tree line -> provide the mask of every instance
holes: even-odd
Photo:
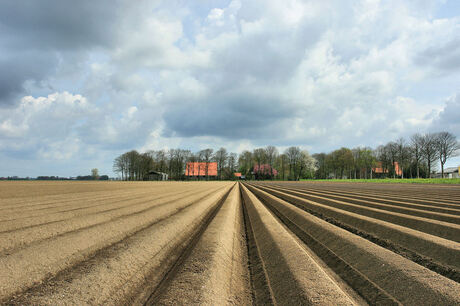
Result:
[[[308,152],[297,147],[290,147],[280,155],[277,148],[273,146],[268,146],[265,148],[258,148],[251,151],[246,150],[239,154],[229,152],[223,147],[214,152],[214,149],[209,148],[195,152],[183,149],[153,150],[143,153],[133,150],[122,154],[115,159],[113,165],[114,172],[118,174],[122,180],[144,180],[148,179],[149,171],[154,170],[160,172],[167,173],[170,179],[175,180],[182,180],[186,179],[185,174],[187,163],[192,162],[202,162],[206,163],[213,162],[217,162],[217,175],[214,179],[222,180],[237,179],[233,173],[239,172],[245,177],[249,179],[286,179],[297,180],[301,178],[313,178],[315,161]],[[205,178],[209,179],[208,173],[207,169],[203,169],[205,173]]]
[[[189,150],[179,149],[159,150],[151,150],[144,153],[140,153],[135,150],[127,152],[117,157],[114,161],[113,168],[114,172],[119,174],[122,180],[147,180],[149,171],[153,170],[160,172],[167,173],[170,179],[177,180],[185,180],[185,171],[187,163],[192,162],[217,162],[217,166],[218,174],[217,179],[233,179],[234,173],[238,170],[237,159],[238,155],[235,153],[229,153],[225,148],[221,148],[215,152],[210,148],[194,153]],[[208,172],[205,168],[206,177],[208,178]]]
[[[243,151],[239,155],[228,151],[223,147],[215,151],[209,148],[195,152],[178,148],[166,150],[153,150],[143,153],[133,150],[121,155],[114,159],[113,170],[124,180],[146,180],[151,170],[167,173],[172,180],[184,180],[187,163],[192,162],[217,162],[217,176],[212,179],[224,180],[235,179],[234,173],[239,172],[248,179],[272,179],[283,180],[346,178],[401,177],[430,177],[437,161],[440,165],[444,177],[444,165],[448,159],[458,154],[460,147],[454,135],[447,132],[439,133],[414,134],[409,140],[401,138],[373,149],[369,147],[359,147],[351,149],[344,147],[328,153],[319,153],[310,155],[308,151],[292,146],[281,152],[274,146],[270,146]],[[207,169],[205,169],[205,178],[210,179]],[[400,168],[401,176],[396,168],[396,162]],[[375,174],[376,166],[382,170]]]
[[[440,132],[438,133],[413,134],[408,140],[401,138],[389,142],[374,149],[367,147],[359,147],[351,149],[347,148],[342,148],[329,153],[321,153],[312,155],[316,160],[316,167],[315,178],[325,179],[330,178],[372,178],[376,176],[383,177],[403,178],[407,177],[414,178],[431,178],[436,165],[439,164],[441,168],[442,177],[444,177],[444,165],[448,159],[459,154],[460,146],[455,136],[448,132]],[[376,167],[381,169],[380,173],[373,173]],[[396,165],[400,168],[401,175],[398,175]]]

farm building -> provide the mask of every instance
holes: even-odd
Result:
[[[449,167],[444,169],[444,178],[460,178],[459,171],[460,173],[460,166],[456,167]],[[438,173],[436,173],[434,177],[437,178],[441,178],[442,176],[442,174],[440,170]]]
[[[372,168],[372,172],[375,174],[386,174],[390,171],[388,169],[384,169],[381,162],[377,162],[377,163],[376,167]],[[397,176],[401,176],[402,174],[402,170],[399,166],[398,162],[394,162],[395,172],[395,173]]]
[[[168,174],[162,172],[154,171],[153,170],[149,172],[148,180],[153,181],[167,181],[168,179]]]
[[[217,162],[208,162],[210,163],[202,162],[190,162],[186,164],[185,176],[190,177],[217,177]]]

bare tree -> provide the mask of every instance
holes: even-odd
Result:
[[[190,163],[191,164],[187,163],[186,170],[189,176],[195,177],[195,175],[197,175],[195,171],[195,164],[199,159],[197,155],[198,154],[190,153],[190,155],[188,159],[188,163],[189,161]]]
[[[116,174],[117,173],[121,174],[121,179],[124,180],[125,178],[126,169],[126,165],[123,159],[123,155],[121,155],[116,158],[115,159],[113,165],[113,170]]]
[[[204,163],[205,161],[205,172],[206,180],[210,179],[209,178],[208,173],[209,167],[209,163],[213,154],[213,149],[208,148],[208,149],[201,150],[199,153],[200,157],[200,158]]]
[[[265,149],[265,153],[267,160],[268,163],[270,167],[270,178],[273,179],[273,167],[277,157],[278,157],[278,151],[276,147],[272,146],[267,146]]]
[[[235,178],[234,174],[237,166],[237,159],[238,155],[235,153],[230,153],[228,156],[227,162],[228,174],[227,178],[233,179]]]
[[[405,140],[401,136],[396,142],[397,155],[397,159],[399,166],[401,170],[401,178],[404,178],[404,170],[405,166],[410,158],[410,151],[408,146],[407,145]]]
[[[421,147],[421,151],[423,158],[427,163],[428,169],[428,173],[430,179],[431,177],[431,167],[433,162],[437,159],[437,155],[436,136],[435,134],[429,133],[430,134],[425,134],[422,136]]]
[[[444,178],[444,166],[448,158],[458,155],[460,148],[460,146],[456,139],[454,135],[448,132],[441,132],[434,135],[435,142],[436,152],[440,161],[441,167],[442,178]]]
[[[266,157],[265,150],[262,148],[256,148],[258,149],[254,149],[253,154],[254,161],[256,162],[258,169],[261,169],[261,165],[266,162]],[[260,177],[260,172],[257,172],[257,178],[255,179],[259,179]]]
[[[396,178],[396,169],[395,162],[397,161],[398,155],[398,144],[395,142],[389,142],[385,147],[386,150],[388,154],[390,162],[390,166],[392,170],[393,176],[393,178]]]
[[[411,145],[412,153],[416,166],[417,178],[420,178],[420,162],[422,158],[422,156],[423,136],[421,134],[417,133],[418,134],[414,134],[411,138]]]
[[[228,156],[227,150],[224,148],[222,147],[218,150],[217,150],[214,156],[215,161],[217,162],[218,168],[218,176],[220,180],[222,179],[222,175]]]

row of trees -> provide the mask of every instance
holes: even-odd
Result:
[[[255,149],[252,151],[243,151],[239,156],[238,162],[240,172],[248,178],[261,179],[298,180],[302,178],[312,178],[315,170],[315,161],[311,155],[306,150],[302,150],[298,147],[290,147],[280,154],[277,148],[273,146],[266,146],[268,147]]]
[[[297,180],[304,178],[372,178],[376,176],[400,177],[430,177],[436,161],[440,163],[442,173],[444,177],[444,165],[449,158],[458,154],[460,148],[455,136],[447,132],[415,134],[408,140],[401,138],[373,149],[368,147],[359,147],[351,149],[344,147],[329,153],[319,153],[311,156],[306,150],[302,150],[298,147],[290,147],[280,153],[276,147],[270,146],[255,149],[251,151],[246,150],[238,155],[221,148],[215,151],[209,148],[197,152],[181,149],[175,149],[152,151],[141,153],[134,150],[125,153],[116,158],[113,166],[114,172],[118,173],[123,180],[142,180],[147,179],[149,170],[167,173],[170,179],[177,180],[185,179],[185,170],[188,162],[217,162],[217,179],[224,180],[235,179],[234,173],[238,172],[250,179],[264,179]],[[204,176],[209,179],[207,167]],[[374,168],[380,168],[377,173]]]
[[[290,147],[280,155],[277,148],[273,146],[268,146],[265,148],[258,148],[251,151],[243,151],[239,156],[235,153],[229,152],[223,147],[216,151],[210,148],[194,153],[189,150],[177,149],[150,151],[144,153],[140,153],[134,150],[125,153],[115,158],[113,166],[114,172],[119,174],[122,180],[144,180],[148,178],[148,173],[152,170],[167,173],[170,179],[177,180],[185,179],[185,171],[187,163],[192,162],[217,162],[217,179],[222,180],[235,179],[234,173],[238,172],[250,179],[268,179],[297,180],[301,178],[310,178],[314,176],[315,161],[308,152],[297,147]],[[208,169],[204,169],[206,179],[209,179],[208,173]]]
[[[347,148],[342,148],[329,153],[321,153],[312,155],[316,161],[316,168],[315,177],[324,179],[327,178],[371,178],[376,175],[387,177],[418,177],[431,177],[437,161],[438,161],[441,168],[442,177],[444,177],[444,166],[447,160],[459,153],[460,147],[455,136],[447,132],[436,133],[415,134],[408,140],[401,138],[383,145],[379,146],[375,149],[367,147],[362,148],[360,147],[351,149]],[[400,168],[401,176],[397,172],[396,165]],[[380,168],[379,174],[374,171],[376,167]]]
[[[140,153],[134,150],[123,154],[117,157],[114,161],[113,168],[114,172],[119,174],[123,180],[144,180],[148,178],[148,172],[152,170],[169,174],[169,179],[178,180],[185,179],[185,169],[188,162],[217,162],[218,169],[218,179],[233,179],[233,173],[237,171],[237,161],[238,155],[235,153],[229,153],[225,148],[221,148],[215,152],[213,149],[205,149],[198,152],[194,153],[189,150],[177,149],[150,151],[144,153]],[[209,179],[207,166],[205,170],[205,177]]]

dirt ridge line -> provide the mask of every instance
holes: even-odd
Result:
[[[369,207],[364,207],[360,205],[345,202],[312,195],[308,195],[289,191],[281,191],[268,187],[262,187],[260,188],[271,189],[275,192],[282,193],[314,202],[330,207],[369,217],[416,230],[456,242],[460,242],[460,225],[443,221],[441,221],[415,216],[408,214],[400,213]]]
[[[38,217],[43,217],[47,216],[54,215],[71,212],[79,210],[85,210],[89,208],[92,208],[106,205],[110,205],[115,203],[119,203],[127,200],[132,201],[140,199],[145,199],[145,195],[126,199],[122,199],[109,203],[111,204],[103,203],[104,204],[90,205],[86,206],[77,208],[54,212],[41,214],[33,216],[29,216],[21,218],[9,219],[4,220],[0,221],[0,223],[9,222],[20,220],[29,219],[34,219]],[[6,233],[13,232],[19,230],[30,228],[52,223],[65,221],[77,217],[85,216],[102,212],[105,212],[126,207],[125,205],[120,207],[113,208],[105,210],[96,211],[92,213],[79,215],[67,218],[63,218],[43,223],[38,223],[24,226],[7,230],[1,230],[0,233]],[[138,204],[143,202],[137,202],[134,204]]]
[[[85,196],[79,197],[78,198],[54,199],[53,202],[37,202],[32,201],[33,204],[18,205],[12,204],[8,207],[1,207],[0,205],[0,210],[16,210],[28,212],[38,211],[48,209],[71,206],[75,204],[75,202],[90,200],[98,201],[102,201],[119,198],[122,196],[124,197],[128,197],[138,193],[131,191],[127,191],[123,192],[120,192],[120,194],[100,195],[95,196],[90,194]],[[144,191],[143,194],[149,193],[149,191]],[[54,206],[46,206],[48,205],[52,205]],[[56,206],[55,204],[60,204]],[[45,206],[47,207],[40,207]],[[31,209],[24,209],[29,208]]]
[[[299,205],[287,199],[282,199],[285,201],[307,212],[312,215],[321,219],[331,224],[339,227],[363,238],[410,260],[428,269],[454,281],[460,283],[460,271],[448,265],[443,264],[430,257],[426,256],[387,239],[381,238],[369,232],[367,232],[349,224],[343,222],[333,217],[328,216],[323,213],[316,211],[305,206]]]
[[[230,193],[222,206],[194,247],[190,255],[180,267],[177,273],[156,302],[159,305],[253,305],[249,275],[246,240],[243,219],[242,204],[238,184],[234,184]]]
[[[64,273],[71,270],[92,258],[99,256],[98,254],[103,254],[104,251],[115,245],[123,244],[123,242],[143,231],[144,231],[158,223],[163,221],[174,215],[176,215],[186,209],[196,204],[213,193],[227,187],[218,188],[209,193],[207,193],[205,197],[202,197],[191,202],[184,206],[175,209],[162,217],[146,223],[141,226],[136,227],[126,233],[112,237],[106,240],[107,241],[106,245],[99,247],[92,246],[86,254],[77,254],[70,256],[74,259],[65,259],[71,263],[54,273],[48,273],[38,280],[32,282],[31,284],[24,288],[19,289],[9,294],[2,300],[0,298],[0,304],[12,299],[11,297],[17,296],[29,291],[35,290],[43,284]]]
[[[77,215],[70,217],[37,224],[29,225],[22,227],[12,229],[8,230],[4,230],[0,231],[0,234],[7,233],[11,233],[37,227],[44,226],[57,223],[85,217],[103,214],[117,210],[122,210],[132,206],[135,206],[144,204],[147,202],[160,200],[171,196],[171,194],[166,194],[168,195],[161,196],[154,198],[145,198],[145,195],[129,199],[129,201],[136,201],[133,203],[129,203],[123,206],[106,209],[88,213],[86,214]],[[175,195],[180,195],[184,194],[189,195],[193,195],[204,191],[200,190],[201,191],[190,193],[192,194],[187,194],[187,192],[171,193]],[[85,209],[100,206],[96,205],[94,206],[89,206],[81,209]],[[115,202],[117,203],[125,201],[125,199]],[[131,214],[126,214],[127,217]],[[136,200],[143,199],[140,201]],[[153,205],[149,207],[154,207]],[[61,211],[57,213],[62,213]]]
[[[297,225],[286,217],[278,210],[273,206],[268,203],[265,199],[255,192],[253,188],[249,187],[249,188],[258,199],[284,224],[315,253],[336,273],[345,281],[363,298],[369,303],[373,305],[381,303],[387,305],[400,305],[400,303],[392,296],[359,271],[354,268],[348,263],[323,244],[297,226]]]
[[[77,228],[72,230],[67,231],[47,237],[39,239],[34,240],[29,243],[20,245],[16,247],[0,250],[0,257],[6,255],[10,255],[23,249],[51,240],[68,235],[74,234],[80,232],[96,227],[113,222],[124,219],[124,218],[142,214],[148,211],[157,209],[181,199],[183,199],[186,197],[180,197],[168,201],[155,204],[139,211],[138,211],[123,215],[114,217],[104,221]],[[201,197],[193,202],[191,203],[193,204],[207,197],[217,190],[217,189],[210,192],[206,193]],[[192,194],[193,195],[204,193],[203,190],[201,190]]]
[[[252,192],[245,187],[242,187],[247,206],[248,215],[252,225],[256,243],[266,271],[275,302],[281,305],[291,304],[300,305],[317,305],[330,304],[351,305],[364,303],[363,299],[349,289],[344,281],[331,272],[313,252],[274,215]]]
[[[419,193],[418,195],[406,194],[401,194],[399,190],[391,192],[389,191],[384,192],[371,189],[361,190],[350,189],[340,188],[329,188],[330,186],[321,185],[323,187],[315,186],[303,186],[299,184],[287,184],[283,183],[282,186],[296,186],[296,188],[301,188],[305,190],[323,190],[327,187],[330,192],[340,193],[344,193],[349,195],[353,195],[358,194],[365,196],[385,198],[393,198],[397,192],[398,198],[411,201],[415,203],[421,203],[419,204],[428,203],[434,204],[445,205],[440,207],[450,206],[459,207],[460,203],[458,199],[445,199],[441,197],[435,201],[427,199],[424,197],[420,197]],[[433,197],[439,195],[433,195],[425,193],[424,195]]]
[[[421,191],[429,195],[444,195],[446,199],[451,198],[460,199],[460,190],[457,185],[451,185],[447,187],[451,190],[439,190],[439,186],[431,185],[419,185],[419,188],[408,188],[415,185],[398,184],[396,185],[390,185],[378,183],[372,185],[368,184],[344,183],[339,185],[328,182],[321,184],[313,184],[310,182],[302,182],[284,181],[279,183],[303,186],[310,188],[314,188],[321,189],[326,188],[336,190],[347,190],[350,192],[354,192],[359,191],[377,193],[390,193],[397,192],[403,195],[412,195],[417,194]],[[444,191],[451,191],[450,195],[446,195]]]
[[[107,191],[88,192],[84,192],[71,194],[59,194],[51,196],[47,195],[39,196],[31,197],[33,198],[28,197],[28,204],[24,204],[24,198],[15,198],[15,200],[21,200],[17,203],[1,203],[2,200],[0,200],[0,210],[11,209],[17,209],[32,208],[25,211],[33,211],[37,207],[39,209],[43,209],[38,206],[54,205],[60,203],[64,203],[64,205],[49,206],[52,208],[55,207],[72,205],[74,201],[83,200],[94,199],[99,200],[110,199],[115,198],[121,196],[128,196],[140,193],[133,190],[122,189],[120,190],[110,190],[114,191],[107,196]],[[78,198],[73,197],[69,198],[69,195],[73,196],[78,195]],[[143,190],[142,193],[152,192]],[[34,199],[36,198],[41,198],[38,200]],[[158,189],[153,188],[154,191]]]
[[[266,271],[257,246],[255,242],[254,234],[248,214],[244,196],[243,195],[243,190],[240,183],[239,187],[240,195],[243,208],[243,215],[246,237],[246,242],[248,257],[248,268],[250,272],[250,281],[252,290],[251,291],[253,299],[253,303],[256,305],[265,305],[269,304],[276,305],[276,304]]]
[[[355,207],[362,207],[366,209],[371,208],[391,212],[412,216],[450,223],[458,225],[460,224],[460,215],[453,215],[443,212],[437,212],[419,208],[399,206],[400,205],[381,203],[375,200],[364,200],[335,195],[330,195],[326,193],[315,191],[308,192],[291,188],[269,187],[283,192],[299,195],[302,195],[307,198],[316,198],[324,200],[338,201],[353,205],[359,205]],[[457,212],[460,214],[460,210]]]
[[[166,273],[145,302],[144,305],[155,305],[157,300],[179,270],[180,267],[184,262],[190,255],[194,247],[208,227],[211,222],[217,214],[224,203],[228,196],[231,192],[233,187],[227,191],[215,206],[215,207],[208,212],[200,225],[197,230],[193,233],[192,237],[189,241],[186,246],[181,252],[178,258]]]
[[[144,198],[152,193],[145,192],[144,194],[138,195],[134,197],[127,197],[119,198],[121,197],[116,197],[105,199],[98,199],[91,203],[102,203],[94,205],[93,204],[84,206],[70,208],[74,203],[68,205],[62,206],[56,206],[49,208],[44,208],[33,210],[33,212],[47,209],[64,208],[63,210],[58,210],[49,212],[45,212],[40,214],[36,214],[28,216],[16,218],[0,220],[0,222],[14,221],[26,219],[32,219],[38,217],[53,215],[70,212],[74,211],[83,210],[90,208],[98,207],[107,205],[111,205],[115,203],[118,203],[129,200],[134,200]],[[106,201],[113,199],[117,200],[106,203]],[[82,199],[83,202],[86,199]],[[79,201],[81,199],[76,199]],[[26,212],[31,212],[30,210]]]
[[[460,288],[459,284],[410,261],[396,254],[347,231],[322,220],[268,193],[252,187],[253,190],[264,198],[265,202],[275,207],[280,213],[332,251],[347,263],[363,274],[374,283],[387,292],[399,302],[405,304],[427,304],[448,305],[460,303],[460,297],[457,293]]]
[[[431,204],[420,204],[412,202],[392,200],[387,198],[382,198],[376,197],[366,196],[355,194],[348,194],[337,192],[332,192],[324,190],[316,190],[283,186],[274,183],[272,188],[276,188],[295,191],[307,194],[313,193],[318,194],[322,194],[332,198],[337,197],[349,200],[358,201],[367,201],[369,200],[378,203],[390,205],[397,207],[403,207],[419,209],[423,211],[430,211],[439,213],[460,215],[460,209],[444,207],[434,206]],[[263,186],[271,186],[267,184],[263,184]]]

